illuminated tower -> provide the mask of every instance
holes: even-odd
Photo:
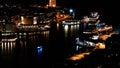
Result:
[[[56,0],[49,0],[49,7],[56,7]]]

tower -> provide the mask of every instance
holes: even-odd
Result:
[[[49,0],[49,7],[56,7],[56,0]]]

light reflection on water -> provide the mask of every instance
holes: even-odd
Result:
[[[13,53],[14,50],[15,52],[16,47],[25,48],[29,46],[35,46],[42,43],[42,41],[45,41],[42,39],[48,39],[49,37],[49,31],[45,31],[41,32],[38,34],[26,36],[27,35],[19,35],[19,37],[17,41],[11,42],[2,42],[0,45],[1,50],[1,54],[8,54]]]
[[[63,54],[63,51],[66,53],[66,52],[69,53],[72,48],[71,47],[73,46],[69,45],[72,42],[68,43],[69,41],[66,39],[62,39],[62,40],[67,40],[67,44],[66,41],[65,42],[65,44],[60,42],[61,41],[61,37],[62,38],[68,38],[70,39],[72,37],[77,37],[79,36],[78,32],[79,34],[79,25],[67,25],[63,26],[63,25],[59,25],[57,24],[55,29],[58,29],[55,32],[58,32],[58,33],[54,33],[54,32],[54,30],[52,36],[54,35],[53,34],[54,34],[55,40],[50,40],[53,39],[54,39],[53,37],[51,37],[50,38],[51,34],[50,36],[50,30],[46,31],[42,31],[37,33],[38,34],[27,33],[27,32],[22,35],[21,33],[18,37],[18,40],[15,42],[10,42],[8,43],[2,42],[1,47],[1,56],[3,56],[5,58],[3,54],[8,54],[7,57],[9,57],[9,54],[7,53],[12,53],[12,56],[13,54],[16,58],[16,54],[13,53],[18,53],[17,56],[18,56],[17,59],[21,59],[20,61],[24,63],[23,61],[31,60],[32,61],[35,57],[35,61],[37,57],[38,61],[41,57],[41,53],[42,55],[44,51],[44,54],[48,54],[48,53],[45,52],[50,52],[45,49],[52,50],[54,50],[54,47],[56,47],[55,50],[58,50],[57,47],[60,48],[58,47],[62,48],[59,50],[65,49],[65,50],[61,51]],[[63,32],[59,33],[59,32],[61,30],[61,28],[64,33],[64,35],[59,37],[57,37],[56,38],[56,34],[58,35],[59,34],[61,35],[62,33]],[[38,44],[42,45],[42,49],[43,50],[36,48],[40,45]],[[17,51],[19,52],[13,52],[16,51],[16,47],[18,49]],[[49,44],[50,41],[51,41],[53,42]],[[30,59],[28,58],[32,58],[32,60]],[[58,45],[63,44],[60,46]],[[58,51],[57,51],[57,52],[61,53]],[[51,54],[47,55],[49,56]],[[62,54],[60,54],[60,55],[64,55]],[[52,44],[51,46],[49,45]],[[47,46],[49,47],[44,47]],[[47,49],[50,48],[52,49]],[[60,27],[62,26],[62,28]],[[17,62],[19,62],[18,60]],[[29,34],[31,35],[28,35]],[[55,41],[57,42],[54,42]],[[58,44],[59,43],[61,44]]]
[[[42,33],[41,31],[41,35],[46,39],[50,38],[49,37],[49,31],[43,31]]]
[[[78,32],[79,34],[79,25],[63,25],[64,30],[65,34],[65,37],[69,37],[70,35],[70,37],[74,36],[78,37],[79,36]]]
[[[14,42],[2,42],[1,47],[1,53],[4,54],[8,54],[12,53],[14,48],[15,48],[16,43]]]
[[[64,28],[65,33],[65,37],[67,37],[68,33],[68,25],[65,25]]]
[[[1,47],[1,52],[2,54],[7,53],[5,54],[10,53],[12,53],[14,51],[15,47],[17,47],[19,44],[21,48],[25,48],[31,46],[29,47],[33,47],[36,46],[36,48],[38,44],[42,44],[45,45],[45,44],[49,38],[50,34],[49,36],[50,32],[50,30],[47,31],[42,31],[37,33],[39,34],[29,35],[26,34],[28,33],[23,33],[23,35],[21,34],[17,37],[19,37],[19,41],[17,42],[2,42]],[[60,31],[60,26],[64,26],[61,28],[63,28],[65,37],[67,38],[70,37],[70,38],[74,36],[74,37],[78,37],[79,36],[78,32],[79,34],[79,25],[61,25],[57,24],[56,26],[58,31],[59,29]],[[27,34],[32,34],[30,33],[29,33]]]
[[[38,56],[41,56],[43,48],[42,45],[37,47],[37,52]]]

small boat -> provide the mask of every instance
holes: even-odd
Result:
[[[75,41],[76,41],[76,45],[79,45],[81,47],[95,47],[95,43],[90,41],[85,40],[81,40],[78,38],[76,38]]]
[[[99,32],[110,31],[112,31],[113,27],[112,29],[112,26],[106,26],[108,25],[104,26],[103,28],[99,28],[98,31]]]

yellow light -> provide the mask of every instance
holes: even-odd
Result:
[[[21,23],[24,24],[24,18],[25,17],[21,16]]]
[[[80,59],[84,58],[85,55],[89,55],[91,53],[89,52],[85,52],[87,53],[83,53],[77,54],[69,58],[69,60],[74,60],[72,61],[78,60],[82,60]]]
[[[53,3],[52,7],[56,7],[55,3],[54,5]]]
[[[33,24],[37,24],[37,17],[33,17]]]
[[[97,43],[96,45],[96,49],[105,49],[105,44],[101,43]]]
[[[46,6],[48,7],[50,5],[47,4]]]

